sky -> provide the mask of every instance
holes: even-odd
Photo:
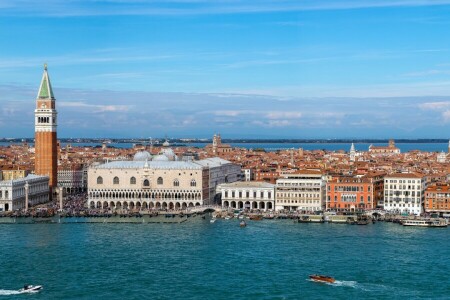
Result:
[[[209,138],[216,132],[226,138],[449,138],[450,114],[450,0],[252,0],[42,0],[0,0],[0,137],[33,137],[34,107],[44,63],[48,63],[48,70],[57,101],[59,137],[148,137]]]

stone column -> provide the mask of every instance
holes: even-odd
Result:
[[[29,201],[29,186],[28,181],[26,181],[25,186],[25,211],[28,211]]]
[[[63,188],[61,187],[58,188],[59,192],[59,200],[60,208],[62,211],[63,207]]]

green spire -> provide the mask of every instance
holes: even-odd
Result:
[[[38,94],[38,98],[41,99],[54,99],[54,95],[52,89],[49,76],[48,75],[47,68],[47,64],[44,64],[44,71],[40,87]]]

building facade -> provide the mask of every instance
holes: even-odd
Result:
[[[28,207],[47,202],[49,201],[49,178],[46,176],[40,176],[31,174],[26,177],[17,179],[0,182],[0,211],[12,211],[26,208],[26,195],[28,192]]]
[[[88,172],[87,174],[88,167],[84,166],[75,166],[64,168],[59,168],[57,173],[58,177],[58,186],[64,190],[64,193],[71,194],[83,193],[87,191],[87,178]]]
[[[30,175],[30,171],[25,169],[4,168],[3,168],[0,172],[1,173],[2,173],[0,180],[12,180],[21,178],[26,177],[29,173]]]
[[[450,186],[447,182],[447,184],[437,184],[427,187],[425,191],[425,203],[424,207],[426,212],[431,213],[450,214]]]
[[[38,175],[48,176],[50,188],[56,187],[57,183],[57,115],[55,103],[55,99],[47,70],[46,64],[44,67],[44,71],[36,101],[35,118],[35,173]]]
[[[136,157],[134,161],[115,161],[90,167],[88,171],[88,203],[90,207],[120,209],[180,209],[212,203],[215,195],[215,189],[217,185],[226,181],[232,182],[239,178],[230,171],[237,167],[228,161],[211,159],[195,161],[176,161],[176,157],[171,156],[170,150],[165,153],[154,157],[149,162],[149,155]],[[142,157],[146,160],[138,160]]]
[[[410,173],[399,173],[395,174],[387,175],[384,180],[384,210],[391,212],[419,215],[423,212],[424,193],[426,186],[426,179],[422,174]]]
[[[347,211],[352,212],[370,210],[376,207],[375,197],[376,193],[374,179],[361,176],[334,176],[327,183],[327,188],[326,209],[336,211]]]
[[[291,174],[287,174],[276,180],[276,201],[275,210],[298,210],[308,212],[322,211],[324,209],[323,205],[325,200],[326,187],[324,177],[320,171],[308,170],[304,170]]]
[[[399,148],[395,146],[395,142],[394,140],[390,140],[388,146],[378,146],[370,145],[369,148],[369,153],[375,155],[382,156],[387,155],[400,154],[400,150]]]
[[[221,204],[223,208],[244,209],[256,209],[264,211],[273,210],[275,206],[275,185],[263,182],[247,181],[242,182],[238,182],[222,184],[217,187],[217,193],[221,195]]]

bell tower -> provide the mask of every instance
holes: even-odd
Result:
[[[49,185],[52,191],[57,185],[57,114],[55,104],[55,100],[47,69],[47,64],[45,64],[42,78],[36,101],[35,118],[35,173],[38,175],[42,175],[49,176]]]

